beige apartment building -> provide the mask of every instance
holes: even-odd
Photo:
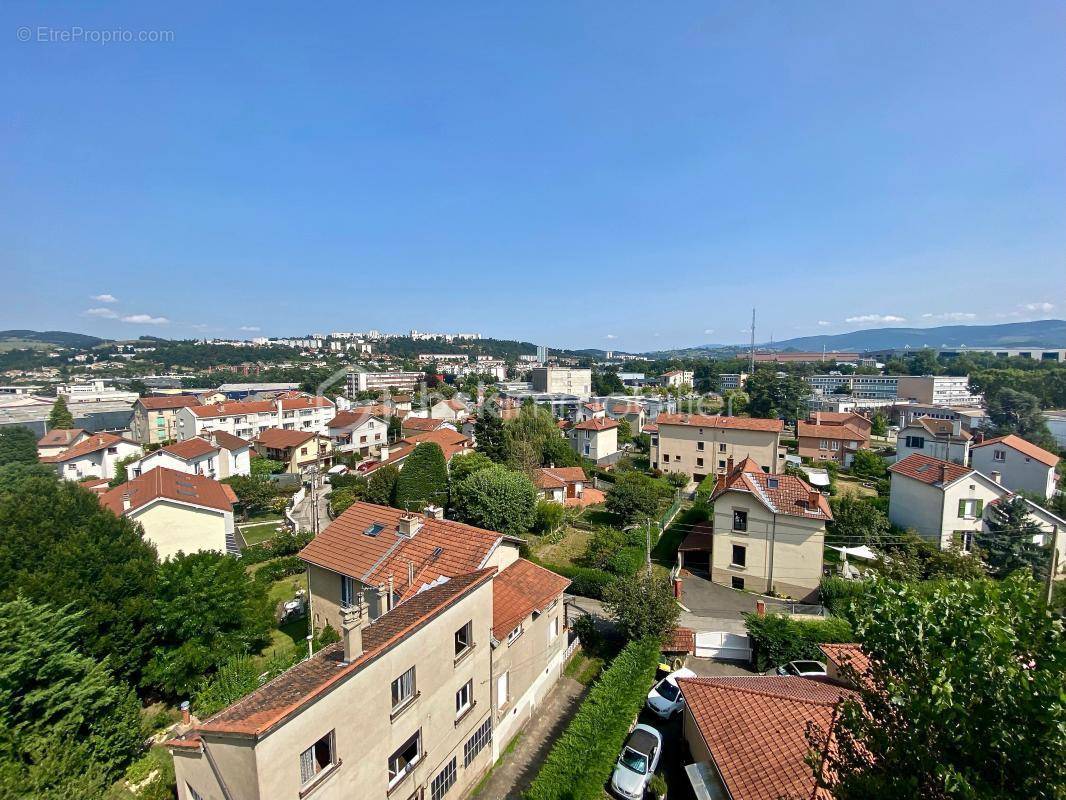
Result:
[[[167,743],[174,755],[179,800],[263,800],[283,798],[442,800],[463,797],[487,771],[507,743],[533,714],[562,671],[568,638],[561,596],[569,581],[527,561],[517,559],[501,572],[492,567],[437,578],[374,619],[365,595],[357,594],[341,614],[341,642],[328,646],[239,701]]]
[[[680,414],[660,414],[654,422],[658,429],[651,433],[650,467],[667,472],[682,472],[698,482],[710,474],[725,475],[730,464],[750,458],[765,472],[776,473],[782,471],[784,463],[784,451],[780,443],[784,423],[780,420],[771,420],[712,415]]]
[[[736,589],[768,594],[772,593],[805,601],[817,599],[822,572],[825,526],[833,518],[827,499],[800,478],[788,475],[767,474],[757,462],[748,457],[733,468],[725,478],[719,481],[711,498],[714,503],[713,539],[710,563],[712,581]]]
[[[534,392],[570,394],[585,399],[591,397],[591,370],[575,368],[553,366],[537,367],[532,370],[532,384]]]
[[[131,424],[132,437],[141,444],[159,444],[177,440],[178,436],[178,409],[202,405],[198,397],[179,395],[175,396],[141,397],[134,403]]]

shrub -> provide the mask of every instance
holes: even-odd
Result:
[[[837,577],[826,577],[821,580],[820,587],[820,596],[822,605],[832,614],[851,620],[851,612],[854,604],[866,591],[866,583],[862,581],[855,581]]]
[[[295,555],[315,537],[311,531],[281,532],[269,541],[245,547],[241,552],[242,561],[246,566],[256,564],[283,556]]]
[[[822,656],[817,644],[851,642],[855,639],[850,624],[844,619],[837,617],[812,620],[800,620],[777,614],[762,616],[747,613],[745,620],[753,651],[753,660],[757,670],[762,671],[793,660],[821,660]]]
[[[576,618],[572,623],[572,628],[586,651],[595,651],[599,646],[602,641],[602,636],[596,626],[595,619],[589,614],[584,614]]]
[[[540,499],[536,504],[533,530],[539,533],[548,533],[555,530],[561,526],[565,515],[565,507],[558,503]]]
[[[644,547],[627,546],[612,553],[607,562],[607,570],[618,576],[632,576],[644,566],[646,558],[646,552]]]
[[[615,580],[615,576],[605,571],[600,569],[567,565],[560,565],[543,562],[542,566],[556,573],[568,578],[572,581],[568,591],[573,594],[594,599],[602,599],[605,588]]]
[[[288,556],[266,564],[255,572],[255,581],[263,583],[272,583],[284,577],[302,572],[306,567],[305,563],[295,556]]]
[[[603,797],[604,785],[609,777],[631,724],[642,706],[654,678],[659,658],[659,641],[649,638],[632,642],[619,653],[592,688],[571,722],[555,744],[529,789],[524,794],[526,800],[599,800]]]
[[[657,800],[661,800],[667,796],[667,783],[661,774],[655,774],[649,784],[649,788],[653,797]]]

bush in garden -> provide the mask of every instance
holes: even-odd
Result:
[[[802,620],[778,614],[769,614],[762,616],[755,614],[745,614],[745,621],[753,652],[753,661],[757,670],[762,671],[795,660],[822,660],[822,654],[817,645],[823,643],[845,643],[854,641],[854,634],[850,625],[844,618],[830,617],[824,619]]]

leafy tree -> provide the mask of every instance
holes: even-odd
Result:
[[[904,581],[922,581],[942,578],[979,579],[987,576],[980,560],[960,550],[957,546],[942,551],[939,546],[922,538],[912,530],[908,530],[886,545],[884,551],[885,556],[879,563],[879,571],[888,578]]]
[[[529,403],[522,406],[517,417],[507,421],[505,425],[505,447],[507,464],[511,467],[530,474],[537,467],[550,463],[555,459],[573,458],[563,452],[560,442],[565,445],[552,414],[548,409]]]
[[[265,584],[252,578],[237,558],[208,551],[201,551],[190,554],[181,553],[160,565],[155,596],[156,640],[151,659],[145,670],[144,682],[173,698],[187,696],[202,677],[211,673],[233,656],[256,650],[266,642],[273,624],[273,613]]]
[[[485,407],[477,416],[474,428],[474,436],[478,451],[497,463],[503,463],[507,457],[507,450],[506,446],[503,420]]]
[[[402,421],[400,417],[394,415],[389,417],[387,433],[387,440],[390,442],[394,442],[402,438]]]
[[[385,464],[373,472],[369,478],[366,493],[366,502],[379,505],[393,505],[397,481],[400,471],[394,464]]]
[[[435,504],[443,506],[447,502],[448,490],[448,470],[446,461],[441,447],[433,442],[420,442],[406,458],[396,482],[394,506],[419,513],[427,505]]]
[[[536,502],[533,529],[540,534],[550,533],[558,529],[562,524],[565,518],[565,506],[557,502],[541,499]]]
[[[871,434],[874,436],[883,437],[887,435],[888,425],[888,418],[881,412],[876,412],[871,419]]]
[[[544,442],[541,453],[540,466],[572,467],[580,465],[580,457],[571,446],[569,442],[560,435],[556,434],[547,438]]]
[[[761,369],[747,379],[745,389],[750,399],[748,409],[752,415],[765,418],[782,418],[794,423],[803,413],[806,399],[812,392],[810,385],[802,378],[797,375],[790,374],[779,378],[774,370]]]
[[[0,428],[0,466],[16,463],[34,464],[38,462],[37,450],[36,446],[37,438],[31,429],[24,426],[12,426]]]
[[[604,589],[603,606],[630,640],[648,636],[659,638],[676,626],[681,610],[674,597],[672,584],[668,576],[649,576],[646,571],[642,570],[634,575],[620,577]]]
[[[661,493],[661,488],[652,478],[635,471],[620,473],[606,495],[605,506],[608,511],[617,515],[626,523],[632,523],[643,517],[653,516],[658,510]]]
[[[889,533],[891,527],[887,516],[877,508],[864,500],[846,495],[831,498],[830,503],[833,513],[833,520],[826,525],[826,543],[854,547],[865,545],[880,549]]]
[[[887,474],[887,465],[883,457],[871,450],[859,450],[854,455],[851,467],[852,472],[857,476],[878,479],[884,478]]]
[[[263,456],[255,456],[250,459],[250,474],[255,477],[263,477],[280,473],[284,471],[285,465],[281,462],[267,458]]]
[[[628,419],[623,417],[618,420],[617,439],[619,445],[627,443],[631,441],[633,437],[632,425]]]
[[[39,800],[98,800],[106,795],[113,776],[99,764],[94,762],[88,746],[83,742],[73,738],[46,734],[32,738],[21,736],[0,722],[0,797]]]
[[[79,745],[73,764],[64,764],[62,770],[93,772],[112,779],[141,748],[140,705],[129,686],[115,679],[106,662],[79,651],[84,626],[83,613],[75,613],[70,605],[58,609],[47,605],[37,605],[21,596],[0,604],[0,746],[0,777],[12,770],[25,778],[46,784],[64,777],[40,775],[41,756],[57,757],[53,745],[59,743]]]
[[[865,798],[959,800],[1062,798],[1066,792],[1066,777],[1061,758],[1066,748],[1066,707],[1061,700],[1066,671],[1066,644],[1061,621],[1045,612],[1039,588],[1027,574],[1015,573],[1000,583],[986,580],[902,584],[879,579],[872,581],[855,613],[855,631],[871,661],[870,672],[857,682],[860,697],[843,702],[832,729],[832,747],[827,747],[825,738],[809,733],[809,739],[826,763],[817,771],[838,800]]]
[[[592,376],[592,392],[596,395],[624,394],[625,388],[616,371],[612,370],[594,370]]]
[[[687,486],[689,482],[689,478],[687,474],[679,472],[670,472],[665,475],[665,480],[676,489],[682,489]]]
[[[1048,567],[1047,549],[1034,542],[1034,537],[1040,536],[1042,531],[1029,514],[1027,503],[1023,497],[1015,497],[989,506],[985,529],[976,535],[976,543],[980,549],[992,575],[1001,578],[1018,569],[1030,570],[1038,579],[1046,578]]]
[[[746,392],[739,389],[729,389],[722,392],[723,402],[723,407],[727,413],[738,415],[746,412],[749,406],[750,398]]]
[[[1048,427],[1041,410],[1039,397],[1009,388],[1003,388],[987,399],[987,409],[994,435],[1014,434],[1051,452],[1058,452],[1058,446]]]
[[[346,488],[335,489],[330,493],[328,502],[331,515],[335,518],[341,514],[356,502],[356,498],[352,489],[345,487]]]
[[[47,421],[47,426],[49,430],[60,429],[73,429],[75,426],[75,421],[63,397],[58,397],[54,403]]]
[[[11,601],[22,595],[34,603],[61,606],[76,597],[84,612],[78,636],[86,653],[99,660],[106,658],[118,678],[136,684],[150,647],[154,616],[152,601],[157,564],[155,548],[142,540],[140,528],[126,517],[118,517],[100,505],[97,496],[74,483],[60,480],[38,468],[15,465],[3,469],[0,481],[0,601]]]
[[[457,484],[476,472],[494,465],[493,461],[481,451],[473,451],[454,456],[449,465],[449,477],[452,483]]]
[[[253,475],[248,476],[236,475],[223,479],[222,483],[229,484],[237,496],[238,501],[244,512],[246,518],[270,509],[271,503],[277,493],[273,484],[269,479],[262,475]]]
[[[136,454],[131,455],[116,461],[114,473],[109,482],[109,486],[113,488],[127,482],[128,478],[127,471],[127,466],[142,457]]]
[[[499,465],[494,465],[469,476],[455,487],[453,502],[454,513],[459,520],[476,526],[509,534],[525,533],[532,527],[535,519],[536,491],[531,481],[524,475]]]

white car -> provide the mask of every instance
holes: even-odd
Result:
[[[655,684],[647,696],[646,707],[657,716],[663,719],[667,719],[681,711],[684,706],[684,700],[677,683],[678,678],[693,678],[697,675],[691,670],[684,667],[671,673]]]
[[[662,737],[656,729],[648,725],[638,724],[632,730],[623,747],[610,780],[610,788],[613,793],[626,800],[643,800],[647,788],[658,766],[663,746]]]
[[[820,662],[809,660],[798,660],[789,662],[776,668],[776,674],[786,676],[815,677],[827,675],[826,665]]]

